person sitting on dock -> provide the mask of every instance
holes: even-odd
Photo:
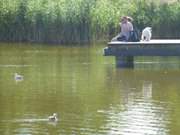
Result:
[[[115,37],[110,41],[128,41],[130,36],[130,32],[133,31],[133,26],[131,22],[132,20],[132,18],[127,16],[123,16],[125,17],[122,17],[120,24],[121,30],[121,32]]]
[[[140,34],[138,29],[136,29],[138,28],[133,26],[133,29],[134,30],[131,30],[129,35],[128,42],[139,42],[140,40]],[[132,23],[132,26],[133,24],[133,18],[132,18],[128,16],[127,17],[128,21]]]

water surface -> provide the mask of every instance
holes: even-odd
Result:
[[[17,44],[1,44],[0,47],[0,134],[3,135],[96,135],[173,135],[180,135],[180,77],[179,58],[170,58],[150,57],[136,58],[135,69],[119,69],[115,68],[113,57],[106,57],[102,56],[102,50],[104,46],[93,47],[85,46],[68,47],[41,45]],[[58,123],[48,122],[47,117],[55,112],[59,115],[59,119]],[[20,82],[14,79],[15,72],[25,77]]]

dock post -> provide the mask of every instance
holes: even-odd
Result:
[[[116,58],[116,67],[121,68],[133,68],[134,66],[134,57],[132,56],[115,56]]]

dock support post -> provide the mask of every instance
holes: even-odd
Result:
[[[134,66],[134,57],[132,56],[116,56],[116,67],[121,68],[133,68]]]

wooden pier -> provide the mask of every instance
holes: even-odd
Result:
[[[137,56],[180,56],[180,40],[150,40],[152,41],[129,42],[123,42],[117,41],[113,42],[109,42],[107,47],[105,48],[104,49],[104,56],[115,56],[116,61],[116,65],[117,67],[126,68],[133,68],[134,66],[134,57]]]

